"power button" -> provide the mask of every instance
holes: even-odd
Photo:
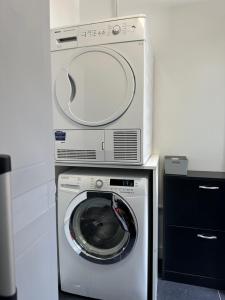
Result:
[[[112,30],[112,32],[114,35],[118,35],[121,31],[121,27],[119,25],[115,25]]]

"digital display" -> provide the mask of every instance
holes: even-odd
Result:
[[[110,185],[113,186],[123,186],[130,187],[134,187],[134,180],[114,179],[110,179]]]

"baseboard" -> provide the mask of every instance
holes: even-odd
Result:
[[[221,279],[212,278],[210,277],[206,277],[194,275],[180,273],[169,271],[165,271],[164,269],[163,275],[163,279],[166,280],[178,282],[188,284],[206,287],[211,288],[224,290],[225,288],[225,280]]]

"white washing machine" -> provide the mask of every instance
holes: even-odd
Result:
[[[126,171],[113,171],[109,173],[101,171],[71,171],[60,174],[58,182],[58,227],[59,261],[61,289],[66,292],[88,297],[105,300],[121,299],[126,300],[147,300],[148,272],[148,178]]]
[[[100,22],[77,26],[53,29],[51,35],[52,80],[55,136],[55,157],[57,162],[68,162],[120,164],[143,164],[149,157],[151,153],[152,123],[152,51],[146,38],[146,22],[144,16],[123,17]]]

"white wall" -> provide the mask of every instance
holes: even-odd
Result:
[[[1,38],[0,45],[0,132],[1,139],[0,146],[0,153],[10,154],[12,158],[12,187],[16,264],[16,280],[18,292],[18,300],[54,300],[58,299],[57,258],[56,233],[55,202],[54,195],[55,191],[54,178],[54,154],[52,124],[52,118],[50,72],[49,27],[49,0],[22,0],[18,1],[8,0],[0,2],[0,18],[1,22],[0,31]]]
[[[79,23],[86,23],[94,21],[100,19],[104,18],[104,19],[108,18],[115,17],[116,13],[116,4],[115,0],[55,0],[50,0],[50,27],[53,28],[63,26],[68,26],[75,25]]]
[[[80,22],[82,23],[95,21],[101,19],[105,19],[113,17],[117,16],[116,15],[116,4],[115,0],[80,0],[79,4]]]
[[[150,31],[155,54],[155,102],[154,125],[154,151],[163,156],[167,154],[178,155],[186,154],[189,159],[189,169],[198,170],[225,171],[225,165],[225,46],[225,0],[168,1],[135,1],[119,0],[119,14],[124,15],[144,12],[150,16]]]
[[[50,2],[50,27],[52,28],[64,26],[70,26],[79,23],[79,0],[49,0]]]

